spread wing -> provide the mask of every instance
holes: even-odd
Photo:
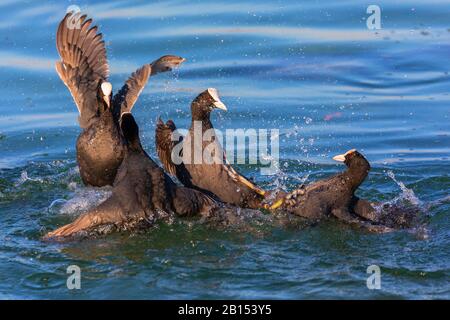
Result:
[[[172,153],[175,146],[180,143],[183,143],[183,137],[179,137],[178,141],[173,141],[172,137],[174,132],[176,131],[176,127],[173,121],[169,119],[165,124],[159,117],[157,124],[155,132],[155,139],[157,152],[165,170],[172,175],[177,177],[182,184],[187,187],[192,187],[190,175],[183,163],[179,164],[173,163],[172,158]],[[182,157],[182,154],[179,155]]]
[[[109,68],[106,56],[105,44],[102,38],[102,34],[97,32],[97,26],[91,27],[92,22],[91,18],[86,20],[86,15],[81,15],[78,13],[68,13],[59,24],[57,32],[56,41],[57,48],[61,61],[56,62],[56,69],[59,76],[71,93],[80,114],[80,123],[81,127],[85,127],[91,118],[97,115],[98,111],[97,94],[98,88],[100,83],[107,80],[109,73]]]
[[[130,112],[148,81],[150,76],[169,71],[177,67],[186,60],[185,59],[174,55],[166,55],[159,58],[150,64],[146,64],[134,72],[132,74],[113,98],[112,103],[115,116],[119,117],[122,112]]]
[[[152,69],[151,65],[147,64],[132,73],[132,74],[127,80],[124,85],[113,97],[112,102],[114,113],[118,118],[123,112],[130,112],[149,79]]]
[[[176,177],[176,166],[173,162],[171,157],[174,146],[178,143],[182,143],[182,137],[180,137],[178,142],[172,140],[172,136],[176,129],[176,127],[173,121],[169,119],[165,124],[159,117],[157,124],[155,132],[155,139],[157,152],[165,170],[172,175]]]

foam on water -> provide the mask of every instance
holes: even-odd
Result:
[[[29,181],[42,183],[44,181],[43,179],[39,177],[35,178],[30,178],[26,170],[25,170],[21,172],[20,178],[18,178],[15,184],[15,187],[19,187],[20,186],[26,182]]]

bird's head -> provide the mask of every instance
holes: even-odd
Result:
[[[204,91],[197,96],[192,103],[191,108],[192,114],[195,119],[196,116],[202,119],[204,115],[208,115],[214,109],[219,109],[227,111],[227,107],[225,105],[220,99],[217,89],[213,88],[209,88]]]
[[[358,167],[365,168],[369,166],[369,168],[370,168],[369,164],[366,158],[360,153],[355,149],[352,149],[341,155],[337,155],[333,157],[333,160],[345,163],[347,167]]]

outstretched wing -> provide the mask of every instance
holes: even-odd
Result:
[[[112,104],[114,113],[118,118],[123,112],[130,112],[149,79],[152,69],[151,65],[147,64],[132,73],[132,74],[127,80],[124,85],[114,96],[112,100]]]
[[[183,143],[183,138],[181,135],[178,139],[178,141],[173,141],[173,135],[176,130],[176,126],[172,120],[168,120],[165,124],[159,117],[157,124],[155,132],[155,140],[157,152],[165,170],[172,175],[177,177],[182,184],[187,187],[193,187],[191,182],[190,175],[183,163],[179,164],[173,163],[172,158],[172,153],[175,146],[180,143]],[[182,153],[178,156],[182,157]]]
[[[181,136],[178,141],[173,141],[172,136],[176,129],[176,127],[173,121],[169,119],[165,124],[160,117],[157,122],[155,133],[155,139],[157,152],[165,170],[172,175],[176,177],[176,166],[173,162],[171,157],[173,149],[177,143],[181,143],[183,138]]]
[[[132,73],[132,74],[125,83],[123,87],[115,94],[112,101],[113,109],[115,116],[118,117],[124,112],[131,112],[132,109],[142,91],[147,83],[150,76],[165,72],[170,71],[179,66],[185,59],[178,56],[170,55],[166,55],[159,58],[150,64],[146,64]]]
[[[68,13],[59,24],[56,39],[57,49],[62,61],[56,62],[56,69],[59,76],[70,91],[78,109],[80,114],[80,127],[86,127],[90,119],[98,114],[97,92],[99,85],[109,77],[109,68],[106,56],[105,44],[102,38],[102,34],[97,32],[97,26],[91,27],[92,21],[91,19],[86,20],[86,15],[81,15],[78,13]]]

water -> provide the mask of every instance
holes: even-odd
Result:
[[[282,1],[224,1],[213,4],[205,1],[118,2],[83,1],[79,2],[2,0],[0,30],[0,249],[0,298],[290,298],[388,298],[417,299],[450,298],[449,220],[450,154],[449,102],[450,7],[447,1],[376,1],[382,11],[382,30],[368,31],[365,20],[368,2],[340,1],[325,6],[321,1],[290,2]],[[154,130],[157,116],[174,119],[179,127],[187,127],[189,116],[189,102],[206,87],[218,87],[230,112],[214,112],[213,119],[216,128],[280,128],[281,175],[261,177],[257,166],[237,166],[241,171],[265,187],[283,186],[289,190],[304,180],[312,181],[343,169],[331,161],[331,156],[356,148],[363,152],[374,168],[357,194],[374,201],[411,201],[425,208],[422,224],[412,229],[382,235],[370,234],[331,221],[311,228],[271,227],[254,234],[185,223],[163,224],[143,234],[117,234],[84,242],[48,243],[39,240],[44,233],[72,220],[81,212],[108,196],[109,189],[85,188],[81,182],[75,160],[75,142],[78,134],[77,111],[68,92],[54,72],[56,27],[68,5],[77,4],[98,22],[107,42],[113,86],[117,89],[135,68],[164,54],[179,54],[188,60],[176,75],[165,74],[151,80],[134,109],[145,147],[155,159]],[[366,286],[366,268],[373,263],[381,267],[381,290],[368,290]],[[82,290],[66,289],[67,267],[74,264],[82,269]]]

